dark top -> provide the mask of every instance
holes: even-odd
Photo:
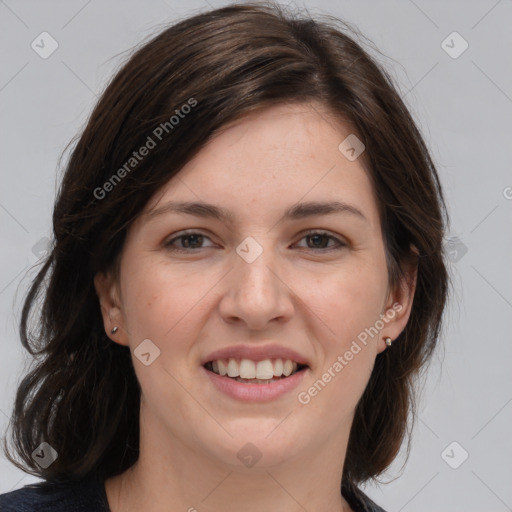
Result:
[[[104,484],[105,479],[99,473],[78,481],[64,480],[49,480],[27,485],[20,489],[0,495],[0,512],[110,512]],[[343,496],[355,512],[385,512],[359,489],[347,490],[343,489]]]

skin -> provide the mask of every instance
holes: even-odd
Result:
[[[103,314],[105,330],[114,342],[130,347],[135,370],[142,389],[140,420],[140,459],[131,469],[106,481],[105,487],[112,512],[142,510],[153,512],[175,510],[207,512],[279,510],[285,512],[309,510],[351,511],[339,488],[354,409],[367,384],[377,355],[386,349],[384,337],[397,338],[409,319],[416,281],[413,267],[406,270],[411,280],[395,290],[389,289],[383,239],[376,200],[362,157],[350,162],[337,147],[353,131],[339,121],[335,121],[320,104],[278,105],[252,113],[227,126],[151,199],[141,216],[131,225],[123,250],[118,283],[111,274],[98,274],[94,281]],[[201,372],[201,359],[215,350],[241,343],[266,345],[271,342],[295,349],[312,362],[302,386],[267,403],[244,403],[218,392]],[[403,306],[385,325],[322,390],[306,404],[299,403],[297,393],[308,389],[351,345],[359,333],[370,327],[397,302]],[[209,201],[234,213],[235,224],[226,224],[214,218],[202,218],[170,212],[150,219],[145,213],[170,201]],[[277,223],[285,209],[299,202],[335,200],[348,202],[362,211],[367,220],[349,214],[339,213]],[[147,367],[132,353],[143,339],[150,339],[160,350],[160,355]],[[236,247],[249,235],[263,248],[263,253],[250,264],[237,254]],[[249,441],[261,452],[261,459],[249,469],[237,457],[237,452]],[[188,228],[205,236],[177,239],[172,246],[189,252],[173,252],[164,245]],[[306,237],[305,230],[324,230],[347,245],[339,246],[335,239]],[[109,333],[114,326],[120,327],[116,334]]]

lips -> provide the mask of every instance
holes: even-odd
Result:
[[[254,395],[255,388],[260,388],[255,394],[261,398],[261,388],[268,388],[271,393],[266,397],[270,398],[278,390],[275,386],[277,382],[283,383],[289,380],[291,385],[296,380],[294,376],[309,367],[306,358],[293,350],[276,345],[259,346],[239,345],[218,350],[212,353],[203,360],[203,367],[212,378],[214,383],[219,384],[219,389],[247,399]],[[239,393],[236,389],[240,386],[245,389]],[[289,386],[281,387],[282,391]]]
[[[282,396],[289,395],[293,390],[298,388],[304,380],[309,372],[309,370],[306,366],[287,377],[275,377],[271,380],[243,379],[239,377],[233,378],[227,376],[222,376],[212,371],[207,370],[205,366],[199,367],[204,375],[217,391],[233,399],[243,402],[264,402],[276,400]]]

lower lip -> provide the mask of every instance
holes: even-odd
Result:
[[[207,374],[211,381],[218,390],[231,397],[238,400],[254,402],[263,402],[272,400],[277,398],[296,388],[304,378],[307,368],[303,369],[288,377],[280,379],[267,384],[248,384],[239,382],[229,377],[221,376],[202,367],[201,368]]]

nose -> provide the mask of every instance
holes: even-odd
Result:
[[[273,321],[285,322],[293,316],[294,310],[294,305],[292,288],[288,274],[282,271],[282,267],[278,267],[270,254],[270,249],[266,250],[255,260],[250,263],[236,255],[232,271],[228,273],[226,289],[219,306],[221,316],[227,323],[244,323],[249,330],[263,330]]]

